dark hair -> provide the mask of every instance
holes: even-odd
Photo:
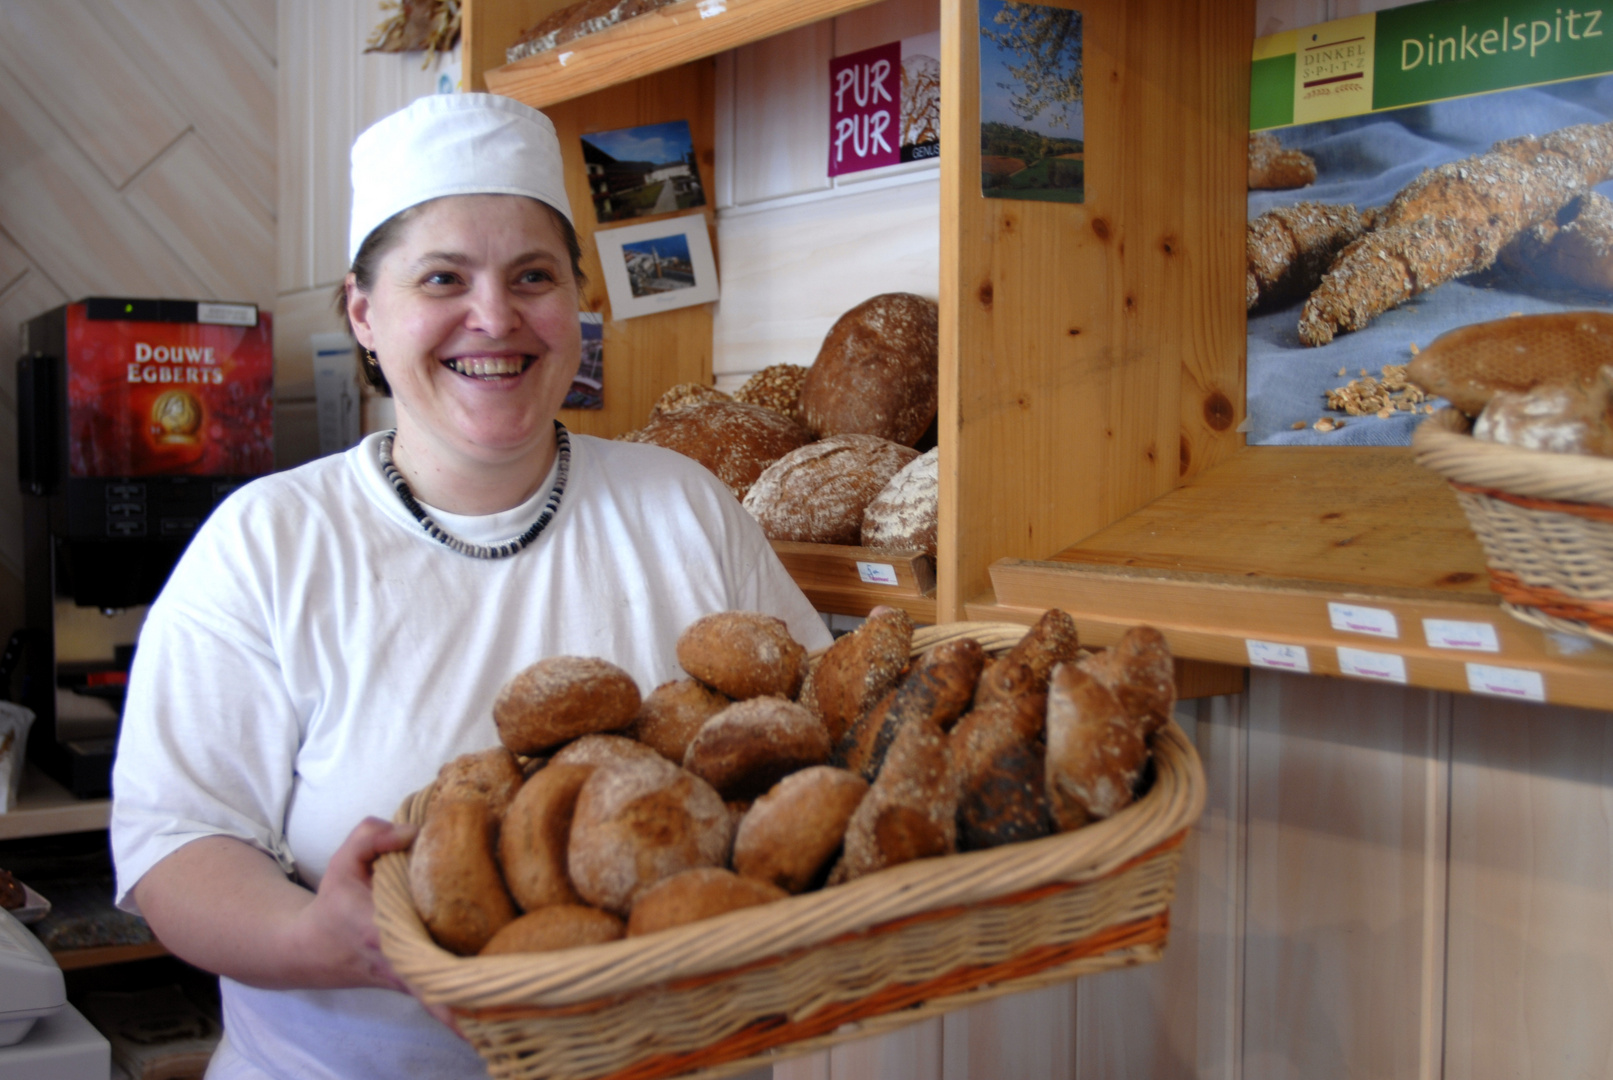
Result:
[[[389,218],[372,230],[361,245],[349,271],[361,291],[368,292],[373,286],[380,261],[397,243],[404,228],[426,203],[422,203],[407,208]],[[548,213],[561,232],[568,254],[573,275],[580,289],[588,280],[581,268],[581,250],[579,238],[573,225],[563,214],[539,200],[532,199]],[[385,396],[391,396],[391,390],[373,354],[360,345],[355,345],[355,356],[359,362],[363,377],[368,384]],[[353,328],[347,307],[346,280],[336,286],[333,299],[335,311],[351,336]]]

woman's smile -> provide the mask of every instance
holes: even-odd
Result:
[[[484,381],[506,380],[523,374],[537,359],[530,355],[508,355],[487,357],[482,356],[450,358],[441,362],[458,374]]]

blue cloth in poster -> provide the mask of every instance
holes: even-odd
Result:
[[[1330,345],[1314,348],[1302,344],[1296,331],[1303,300],[1276,310],[1251,312],[1248,320],[1247,437],[1250,444],[1331,445],[1406,445],[1423,416],[1400,412],[1391,418],[1349,417],[1341,430],[1322,434],[1310,426],[1321,416],[1345,417],[1326,410],[1325,392],[1359,377],[1362,368],[1376,377],[1384,365],[1409,363],[1412,343],[1423,349],[1448,329],[1511,315],[1610,307],[1610,296],[1554,288],[1495,269],[1443,284],[1382,315],[1362,331],[1339,334]],[[1385,205],[1422,170],[1485,152],[1498,140],[1613,119],[1613,77],[1602,77],[1412,107],[1380,114],[1286,128],[1276,132],[1284,147],[1300,148],[1315,157],[1319,179],[1310,187],[1285,191],[1254,191],[1249,194],[1249,220],[1271,208],[1306,201],[1372,207]],[[1596,189],[1613,199],[1613,181]],[[1305,422],[1303,430],[1291,430],[1295,421]]]

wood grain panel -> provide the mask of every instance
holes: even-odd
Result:
[[[1075,1026],[1077,983],[1069,982],[1039,990],[999,998],[943,1016],[943,1059],[940,1080],[1058,1080],[1075,1076],[1076,1039]]]
[[[1244,927],[1243,1075],[1250,1080],[1269,1077],[1382,1076],[1438,1078],[1441,1074],[1439,1027],[1444,982],[1444,912],[1450,730],[1448,699],[1429,692],[1255,671],[1251,673],[1248,766],[1247,914]]]
[[[575,0],[501,0],[497,3],[479,1],[466,4],[462,25],[462,43],[466,89],[485,92],[488,88],[484,76],[485,71],[505,64],[507,49],[517,41],[524,30],[534,25],[547,15],[570,5]]]
[[[829,127],[829,62],[834,52],[833,22],[826,20],[735,49],[733,200],[737,206],[829,187],[826,152]]]
[[[905,291],[935,298],[939,280],[939,186],[931,173],[919,182],[872,189],[842,189],[830,198],[721,216],[718,227],[723,265],[723,299],[717,306],[714,329],[715,370],[725,375],[754,372],[774,363],[811,365],[836,318],[878,292]]]
[[[942,1018],[936,1018],[913,1024],[882,1036],[845,1043],[830,1049],[830,1080],[933,1080],[942,1073]]]
[[[1445,1030],[1449,1076],[1478,1079],[1613,1076],[1613,863],[1613,714],[1458,696],[1454,703],[1449,914],[1449,975]]]
[[[0,62],[32,94],[79,148],[90,158],[113,187],[120,188],[185,130],[187,122],[82,3],[77,0],[16,0],[0,6]]]
[[[938,31],[940,27],[940,10],[935,0],[886,0],[880,3],[838,16],[834,20],[834,56],[842,56],[876,46]]]
[[[29,271],[30,265],[25,253],[12,242],[4,233],[0,231],[0,295]],[[0,344],[10,347],[9,339],[0,336]]]
[[[314,114],[312,104],[316,93],[314,44],[316,24],[313,0],[277,0],[280,57],[277,84],[277,289],[282,295],[315,287],[314,261],[315,233],[311,219],[316,203],[316,190],[321,186],[313,171]],[[340,239],[345,254],[345,232]]]
[[[276,0],[221,0],[225,7],[237,20],[271,64],[275,64],[278,48],[277,5]]]
[[[1181,474],[1185,445],[1189,471],[1238,444],[1233,416],[1241,400],[1243,325],[1232,288],[1243,261],[1241,233],[1230,226],[1243,212],[1244,172],[1228,166],[1245,142],[1250,12],[1244,4],[1160,0],[1084,3],[1086,204],[1076,205],[985,199],[979,193],[978,25],[974,0],[950,0],[943,6],[943,146],[941,205],[958,208],[943,224],[941,501],[940,608],[943,618],[956,617],[966,599],[989,588],[986,566],[995,558],[1054,552],[1172,488]],[[1204,409],[1201,386],[1225,390],[1210,411],[1222,429],[1200,439],[1201,420],[1184,429],[1183,417]]]
[[[205,298],[253,302],[271,311],[275,303],[275,220],[198,136],[188,133],[140,175],[125,193],[125,198],[206,286]]]
[[[85,0],[104,26],[210,146],[272,215],[276,205],[276,68],[232,15],[215,4],[184,0]]]
[[[323,286],[301,292],[282,294],[275,300],[274,315],[275,388],[277,400],[314,399],[313,358],[309,337],[313,334],[345,332],[346,328],[333,312],[333,286]]]

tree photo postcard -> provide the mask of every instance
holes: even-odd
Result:
[[[982,194],[986,197],[1076,203],[1084,203],[1084,129],[1081,13],[1064,8],[1003,0],[980,0],[980,96]]]

